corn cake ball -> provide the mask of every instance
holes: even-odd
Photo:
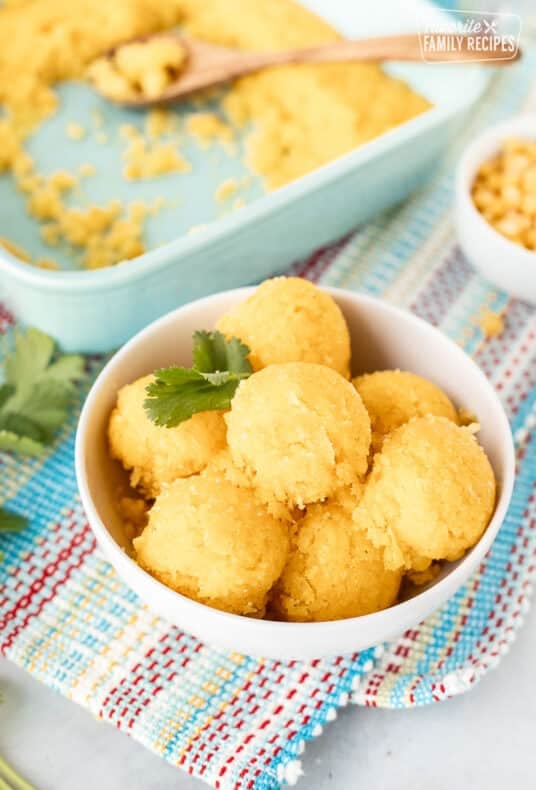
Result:
[[[140,565],[169,587],[201,603],[236,614],[263,616],[268,593],[281,574],[288,554],[288,527],[270,515],[249,489],[237,487],[218,474],[204,474],[177,480],[165,488],[150,511],[148,525],[140,537],[134,540],[136,558]]]
[[[222,449],[226,442],[226,429],[222,411],[208,411],[195,414],[188,420],[172,428],[158,426],[150,420],[143,406],[146,395],[146,388],[153,379],[152,374],[141,378],[119,390],[116,406],[111,416],[108,431],[111,454],[122,463],[125,469],[131,470],[131,484],[151,498],[159,494],[163,485],[181,477],[192,475],[204,469],[214,453]]]
[[[412,418],[428,415],[442,416],[457,423],[457,413],[449,398],[433,383],[413,373],[399,370],[385,370],[359,376],[353,379],[353,384],[360,395],[371,419],[372,435],[372,446],[375,453],[380,450],[385,436]]]
[[[332,297],[305,279],[294,277],[278,277],[263,282],[249,298],[221,317],[216,328],[228,337],[237,336],[251,349],[250,360],[254,369],[259,370],[273,363],[300,362],[312,362],[328,366],[345,376],[349,377],[351,352],[349,332],[342,312]]]
[[[225,417],[228,430],[227,438],[233,462],[250,480],[265,502],[276,501],[299,507],[332,496],[339,487],[350,484],[366,473],[370,441],[370,420],[359,395],[350,383],[332,369],[318,364],[298,362],[268,366],[241,382]]]
[[[366,530],[373,544],[385,549],[385,564],[387,568],[423,571],[435,560],[456,560],[478,541],[485,529],[494,510],[496,485],[493,471],[485,454],[469,428],[459,426],[444,417],[427,416],[413,419],[395,430],[385,438],[381,452],[377,454],[361,501],[353,514],[356,525]]]
[[[353,523],[351,509],[336,502],[311,505],[292,537],[289,557],[271,600],[271,608],[274,614],[281,619],[298,622],[335,620],[364,615],[386,608],[394,603],[398,595],[402,574],[400,570],[386,570],[383,561],[383,550],[374,546],[364,530]]]

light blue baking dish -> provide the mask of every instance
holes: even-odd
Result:
[[[480,97],[488,80],[484,68],[474,65],[391,64],[387,68],[432,100],[435,108],[272,194],[263,194],[258,179],[251,179],[245,197],[252,201],[241,210],[222,214],[212,196],[221,179],[246,173],[239,158],[225,156],[223,152],[187,150],[193,172],[129,185],[120,178],[120,148],[115,136],[109,145],[98,145],[92,137],[76,143],[65,138],[65,124],[72,119],[88,124],[94,107],[105,107],[108,132],[126,121],[142,123],[132,112],[107,107],[85,85],[62,85],[61,111],[45,124],[29,145],[41,171],[72,168],[86,159],[95,164],[102,177],[86,181],[89,198],[101,202],[115,196],[131,200],[159,195],[178,197],[178,205],[154,219],[148,231],[149,243],[162,245],[132,261],[97,271],[67,270],[51,272],[29,266],[3,250],[0,254],[0,296],[22,320],[49,333],[68,351],[98,352],[116,348],[152,320],[183,303],[207,294],[251,283],[283,270],[294,260],[340,236],[388,206],[401,201],[427,177],[472,104]],[[366,16],[361,5],[343,0],[304,0],[304,4],[322,15],[348,37],[422,29],[422,14],[431,8],[424,0],[367,4]],[[22,200],[7,177],[0,178],[0,232],[37,255],[52,254],[41,243],[36,225],[25,214]],[[209,219],[209,224],[196,234],[186,235],[186,228]]]

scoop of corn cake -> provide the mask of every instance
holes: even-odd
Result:
[[[459,426],[444,417],[427,416],[413,419],[395,430],[385,438],[381,452],[377,454],[362,499],[354,513],[355,525],[365,530],[375,547],[384,547],[386,568],[424,571],[435,560],[456,560],[478,541],[486,528],[494,509],[496,486],[493,470],[484,452],[469,428]]]
[[[153,380],[153,375],[147,375],[119,389],[116,406],[110,418],[108,434],[111,453],[130,473],[131,484],[149,497],[155,497],[161,490],[163,485],[176,479],[194,474],[205,468],[212,456],[224,447],[226,442],[226,428],[222,411],[208,411],[195,414],[189,419],[172,428],[161,427],[152,422],[146,413],[143,404],[147,395],[146,388]]]
[[[331,296],[306,280],[295,277],[276,277],[261,284],[250,297],[220,318],[216,328],[228,337],[236,336],[251,349],[250,360],[254,370],[259,370],[271,364],[290,362],[312,362],[328,366],[348,378],[350,366],[350,339],[347,325],[340,309]]]
[[[281,573],[288,554],[288,526],[272,517],[251,491],[234,485],[221,475],[205,472],[200,475],[177,480],[166,487],[157,498],[149,514],[148,524],[140,537],[133,541],[138,563],[163,583],[186,596],[215,608],[242,615],[263,617],[268,593]]]
[[[366,473],[370,441],[370,420],[360,397],[350,382],[329,367],[305,362],[269,365],[240,383],[225,419],[228,430],[227,438],[233,462],[258,490],[263,501],[283,502],[292,508],[321,500],[334,494],[338,488],[350,484]]]
[[[370,416],[372,431],[372,445],[375,452],[380,450],[385,436],[401,425],[407,422],[413,417],[419,417],[429,415],[441,416],[457,423],[457,412],[450,400],[441,389],[426,379],[410,372],[398,370],[385,370],[359,376],[353,379],[353,384],[360,395]]]
[[[128,43],[118,47],[111,56],[99,58],[89,65],[87,75],[96,87],[105,95],[117,100],[126,100],[140,96],[148,98],[154,98],[162,94],[169,85],[178,78],[187,58],[186,50],[176,38],[162,36],[149,40]]]
[[[385,608],[393,604],[397,598],[402,575],[400,570],[387,570],[384,565],[382,549],[374,546],[364,529],[353,524],[351,509],[336,501],[312,505],[304,517],[296,526],[291,542],[289,557],[271,600],[271,608],[277,617],[291,621],[325,621],[365,615]]]

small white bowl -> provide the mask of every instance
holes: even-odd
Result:
[[[254,289],[244,288],[211,296],[182,307],[151,324],[123,347],[105,367],[91,389],[81,415],[76,440],[76,472],[82,500],[91,526],[102,549],[121,577],[153,610],[182,629],[213,645],[247,654],[282,659],[306,659],[353,652],[395,637],[428,616],[458,590],[480,564],[495,537],[504,518],[510,498],[514,479],[514,453],[508,421],[493,388],[474,362],[452,341],[419,318],[372,297],[335,289],[326,289],[341,307],[349,326],[352,338],[354,373],[397,367],[425,376],[445,390],[457,405],[475,411],[482,426],[479,437],[492,463],[499,485],[499,494],[494,516],[479,543],[459,562],[445,565],[439,578],[415,597],[380,612],[361,617],[332,622],[295,624],[251,619],[219,611],[193,601],[169,589],[140,568],[124,550],[128,544],[115,508],[118,474],[117,464],[109,459],[106,437],[107,422],[119,387],[168,364],[191,364],[191,332],[201,328],[211,329],[220,315],[247,297]]]
[[[479,136],[467,147],[458,165],[456,179],[455,222],[459,243],[468,260],[475,266],[486,279],[518,298],[536,304],[536,252],[524,248],[512,242],[496,231],[478,211],[471,197],[471,187],[479,167],[499,150],[503,140],[512,136],[517,136],[536,140],[536,114],[532,113],[519,116],[496,125]]]

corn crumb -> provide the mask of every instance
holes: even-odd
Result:
[[[213,141],[231,142],[234,136],[232,128],[218,117],[215,113],[207,112],[191,114],[186,121],[186,131],[203,147],[208,147]]]
[[[500,335],[504,329],[504,320],[502,314],[491,310],[484,306],[479,315],[477,321],[485,337],[490,338]]]
[[[78,141],[84,138],[86,131],[84,127],[78,123],[74,122],[67,123],[66,131],[67,135],[70,139]]]
[[[71,174],[66,171],[57,171],[48,178],[48,183],[51,188],[55,189],[60,193],[68,191],[74,188],[77,183],[77,179]]]
[[[57,262],[52,259],[48,258],[41,258],[37,260],[36,265],[39,268],[46,270],[55,271],[59,269]]]
[[[94,165],[90,163],[84,163],[80,165],[79,170],[80,175],[87,177],[94,175],[96,173],[96,169]]]
[[[56,246],[61,243],[68,246],[74,253],[82,251],[82,263],[86,268],[94,269],[112,265],[120,261],[136,257],[144,252],[143,235],[144,220],[147,213],[146,207],[139,201],[132,203],[124,214],[121,202],[117,200],[110,201],[106,206],[91,206],[87,208],[71,208],[64,205],[59,198],[50,206],[40,203],[36,206],[32,204],[32,209],[40,208],[42,217],[53,220],[42,227],[40,236],[51,246]]]
[[[151,178],[162,175],[175,172],[187,172],[192,168],[185,158],[180,154],[177,144],[172,142],[162,143],[147,141],[137,130],[129,129],[128,134],[129,143],[123,154],[124,165],[123,174],[127,180],[135,180]]]
[[[152,216],[158,214],[161,210],[169,205],[169,201],[165,198],[159,195],[147,209],[147,213]]]
[[[233,196],[238,189],[238,184],[236,180],[232,178],[229,178],[222,182],[217,188],[215,193],[215,197],[218,201],[223,202],[227,200]]]
[[[136,139],[140,137],[140,133],[137,127],[133,124],[130,123],[120,124],[119,133],[120,137],[126,140],[131,140]]]
[[[157,108],[150,111],[147,116],[145,126],[146,133],[150,138],[157,139],[176,130],[177,118],[171,111],[161,108]]]

